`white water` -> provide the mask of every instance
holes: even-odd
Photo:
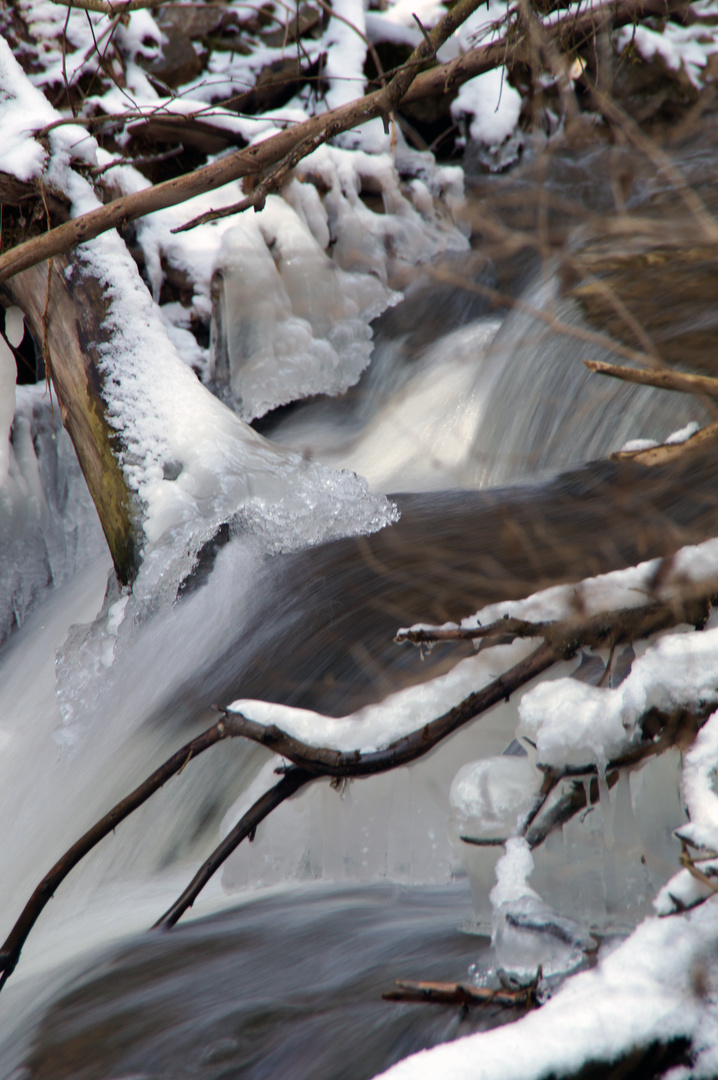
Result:
[[[209,705],[223,698],[223,674],[212,666],[232,636],[242,650],[242,631],[261,603],[251,585],[261,580],[263,556],[257,539],[239,535],[220,552],[208,584],[174,607],[166,603],[151,617],[119,632],[74,631],[66,648],[71,626],[91,623],[103,605],[110,566],[106,555],[96,556],[98,531],[84,497],[53,508],[47,527],[64,553],[58,588],[45,581],[25,605],[36,607],[5,648],[0,661],[0,811],[8,824],[0,858],[0,904],[6,932],[39,878],[79,834],[183,742],[211,721]],[[527,382],[528,343],[535,345],[536,327],[523,315],[509,315],[498,331],[494,316],[449,333],[408,361],[395,340],[380,340],[378,369],[386,378],[368,377],[352,404],[309,405],[272,434],[327,463],[365,469],[375,490],[435,488],[516,477],[585,457],[604,455],[631,435],[665,436],[694,414],[650,391],[617,389],[628,403],[620,419],[582,374],[567,381],[567,361],[539,330],[541,361]],[[271,782],[273,763],[258,749],[225,744],[194,763],[111,836],[64,883],[34,930],[0,1007],[0,1044],[13,1045],[13,1031],[39,985],[57,985],[47,973],[121,934],[143,928],[162,913],[243,806]],[[283,806],[259,831],[254,845],[239,850],[194,909],[194,916],[212,909],[226,893],[296,880],[446,882],[460,866],[448,833],[450,781],[464,762],[504,752],[517,726],[517,699],[459,734],[428,759],[398,773],[352,784],[341,794],[322,783]],[[29,580],[37,568],[31,521],[12,532]],[[41,444],[45,456],[58,446],[57,466],[63,483],[79,483],[64,440],[50,438]],[[19,425],[15,462],[25,454],[22,476],[40,475],[28,433]],[[494,852],[474,898],[477,912],[486,920]],[[600,422],[567,427],[580,401]],[[558,852],[547,849],[541,880],[549,886]],[[549,431],[562,434],[544,453],[533,453]],[[35,424],[47,424],[46,408],[34,396]],[[585,856],[586,831],[565,842]],[[27,495],[27,507],[39,506],[38,487]],[[585,889],[574,896],[577,910],[587,898]],[[635,402],[657,401],[654,411]]]

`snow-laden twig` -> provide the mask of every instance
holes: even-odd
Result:
[[[382,115],[402,102],[407,103],[450,93],[473,77],[498,67],[517,63],[524,59],[527,47],[523,37],[512,32],[511,36],[470,50],[452,61],[416,75],[413,67],[404,66],[387,87],[293,126],[249,147],[230,154],[192,172],[111,201],[105,205],[57,226],[45,234],[23,242],[0,256],[0,281],[49,258],[69,251],[76,246],[103,233],[161,209],[177,205],[199,195],[208,193],[244,176],[257,175],[283,161],[301,141],[307,140],[307,147],[318,132],[330,130],[331,135],[346,131]],[[550,26],[558,49],[588,35],[610,15],[613,26],[626,25],[643,18],[667,15],[682,4],[676,0],[619,0],[614,4],[604,4],[579,15],[571,12]],[[450,14],[457,18],[461,6],[457,5]],[[24,198],[32,194],[32,187],[25,186]],[[393,84],[392,96],[386,95]]]

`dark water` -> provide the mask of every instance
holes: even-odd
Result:
[[[217,652],[205,664],[179,666],[170,690],[144,724],[169,741],[152,752],[166,757],[213,702],[251,695],[341,714],[433,673],[460,651],[436,649],[423,667],[416,651],[391,643],[398,625],[459,618],[495,600],[526,595],[541,587],[617,568],[714,535],[718,521],[718,469],[709,456],[658,471],[605,462],[586,466],[574,463],[610,452],[603,431],[612,425],[605,391],[582,370],[576,337],[540,335],[532,321],[515,312],[508,316],[491,362],[487,429],[496,433],[490,447],[478,438],[472,452],[477,476],[485,461],[496,459],[501,478],[532,477],[518,487],[402,496],[400,524],[371,537],[345,540],[266,562],[249,586],[246,621],[229,621]],[[445,887],[321,886],[256,897],[249,903],[163,934],[137,935],[65,970],[27,981],[28,1006],[0,1049],[0,1076],[17,1080],[96,1080],[268,1078],[364,1080],[416,1050],[513,1017],[495,1010],[463,1016],[457,1008],[384,1003],[380,996],[397,977],[463,979],[488,944],[459,930],[472,911],[468,887],[461,882]],[[197,767],[194,797],[182,787],[182,808],[156,801],[167,822],[183,817],[176,841],[167,825],[167,862],[191,844],[181,830],[192,820],[191,840],[214,846],[219,820],[234,796],[242,763],[238,747],[220,761],[208,758]],[[485,312],[485,305],[447,287],[436,328],[416,316],[422,300],[399,307],[386,317],[383,333],[405,338],[409,352]],[[495,278],[480,266],[474,276],[519,296],[530,290],[536,259],[512,261],[493,251]],[[655,420],[656,431],[639,428],[634,392],[618,385],[609,402],[631,435],[665,435],[684,421]],[[339,426],[351,419],[351,401],[312,405]],[[145,673],[138,656],[134,679],[151,689],[158,665],[152,654]],[[609,211],[590,185],[583,210]],[[575,169],[558,188],[581,190]],[[561,310],[563,321],[578,317],[574,300]],[[113,770],[105,768],[96,781],[112,789]],[[651,287],[651,311],[661,308],[661,291]],[[536,474],[555,467],[568,470],[545,481]],[[79,797],[69,782],[61,797],[69,804]],[[550,437],[559,457],[538,453]],[[649,182],[637,177],[647,188],[639,205],[653,204]],[[144,755],[135,783],[149,771]],[[592,176],[588,158],[578,178]],[[608,424],[593,430],[600,414]]]
[[[164,933],[146,933],[100,955],[65,988],[39,1024],[13,1078],[34,1080],[104,1080],[108,1077],[213,1080],[283,1078],[301,1080],[365,1080],[410,1053],[512,1019],[517,1014],[495,1007],[463,1013],[459,1007],[385,1002],[381,996],[396,978],[466,980],[469,965],[487,955],[487,939],[463,933],[460,928],[472,909],[467,885],[458,882],[442,888],[400,888],[389,885],[346,888],[314,887],[258,897],[243,906]]]

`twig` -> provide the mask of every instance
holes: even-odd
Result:
[[[522,1004],[529,1005],[535,1004],[535,987],[520,987],[515,990],[493,989],[462,983],[402,980],[395,980],[393,988],[381,995],[383,999],[389,1001],[440,1004],[457,1004],[467,1007],[497,1005],[505,1007],[511,1007]]]
[[[718,399],[718,378],[670,370],[651,370],[634,368],[598,361],[584,359],[583,363],[590,371],[625,381],[683,393],[702,394]]]
[[[580,325],[574,326],[562,320],[551,312],[479,281],[473,281],[451,270],[445,266],[427,266],[427,273],[435,280],[487,298],[497,308],[511,308],[529,315],[558,333],[585,343],[594,344],[614,354],[641,364],[652,361],[653,357],[643,352],[624,345],[614,338]],[[2,279],[2,258],[0,258],[0,282]]]
[[[684,840],[682,845],[682,849],[679,862],[695,878],[710,889],[714,893],[718,892],[718,881],[699,870],[696,864],[696,860],[691,856]]]
[[[706,597],[678,601],[673,605],[654,605],[612,613],[613,627],[601,622],[606,616],[595,616],[582,622],[531,624],[533,637],[539,625],[547,639],[527,657],[436,719],[378,751],[346,751],[308,745],[273,725],[264,726],[237,712],[226,710],[222,719],[175,754],[80,838],[59,860],[38,885],[0,950],[0,990],[16,967],[23,944],[48,900],[78,862],[102,839],[192,759],[225,737],[242,737],[261,744],[291,761],[295,767],[287,769],[281,781],[254,804],[196,874],[189,886],[155,925],[172,926],[194,901],[204,885],[242,839],[252,835],[258,824],[278,805],[310,780],[323,776],[337,778],[362,777],[385,772],[410,763],[426,755],[447,736],[520,689],[581,643],[605,638],[610,632],[617,642],[627,634],[648,634],[685,620],[700,625],[707,615]],[[658,738],[633,749],[613,765],[631,765],[676,734],[667,728]],[[551,777],[544,783],[546,797],[559,778]],[[534,819],[547,799],[543,796],[530,820]],[[569,769],[562,776],[573,775]]]
[[[65,6],[109,16],[124,15],[136,10],[156,8],[171,1],[169,0],[51,0],[55,5]]]
[[[704,625],[709,613],[706,597],[712,591],[713,583],[709,586],[702,584],[698,593],[692,596],[683,595],[674,602],[653,602],[633,608],[624,608],[587,617],[576,616],[568,619],[536,622],[507,616],[486,626],[469,627],[401,629],[394,638],[397,643],[410,642],[417,645],[448,641],[485,639],[487,644],[495,644],[497,639],[542,638],[561,652],[574,652],[580,647],[600,648],[630,642],[637,638],[647,636],[681,622],[697,625]]]
[[[700,452],[712,446],[718,445],[718,421],[702,428],[682,443],[668,443],[637,451],[617,451],[611,455],[611,459],[620,462],[632,462],[639,465],[649,467],[667,465],[678,460]]]
[[[459,0],[453,7],[424,38],[386,86],[378,92],[372,109],[374,117],[381,116],[387,127],[387,119],[393,112],[418,74],[418,67],[435,56],[437,50],[476,9],[483,0]],[[215,219],[243,211],[251,206],[258,210],[263,208],[267,195],[281,184],[293,168],[305,157],[318,147],[346,129],[341,120],[330,111],[319,128],[295,144],[290,151],[280,162],[276,169],[263,180],[248,197],[233,206],[210,211],[172,231],[182,232]]]
[[[303,786],[316,778],[314,774],[298,768],[288,768],[277,784],[257,800],[209,857],[202,865],[188,886],[171,907],[159,918],[152,928],[171,928],[191,905],[216,871],[244,839],[252,836],[258,825],[278,806]]]

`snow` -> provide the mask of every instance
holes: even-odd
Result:
[[[596,969],[574,976],[546,1005],[513,1023],[413,1055],[380,1075],[388,1080],[434,1080],[439,1075],[458,1080],[521,1080],[575,1073],[588,1061],[607,1064],[618,1060],[636,1047],[679,1038],[695,1039],[707,1064],[718,1035],[718,1026],[713,996],[701,997],[695,988],[695,973],[701,969],[704,956],[718,945],[718,913],[714,900],[684,919],[646,920],[629,939],[602,959]],[[701,1055],[690,1075],[703,1076]]]
[[[458,835],[470,837],[474,842],[504,840],[515,830],[517,823],[530,808],[544,778],[529,757],[504,756],[490,757],[468,763],[459,770],[451,784],[450,799],[453,825]]]
[[[379,528],[396,518],[394,506],[368,493],[366,482],[350,473],[333,473],[291,452],[272,447],[209,392],[180,358],[169,336],[160,311],[141,280],[126,246],[114,230],[78,248],[83,273],[91,274],[105,290],[109,305],[105,323],[109,339],[98,348],[109,422],[121,433],[123,448],[119,459],[126,479],[144,509],[143,526],[147,544],[141,582],[150,592],[161,582],[170,594],[192,563],[196,551],[228,517],[263,538],[268,550],[285,550],[337,536]],[[100,204],[89,183],[71,168],[73,126],[56,128],[50,133],[51,153],[46,176],[70,197],[74,215],[97,208]],[[38,90],[32,87],[2,41],[0,58],[7,54],[5,74],[9,106],[0,121],[15,130],[19,113],[27,129],[38,127],[58,117]],[[83,133],[83,154],[92,160],[95,142]],[[33,167],[38,176],[46,158],[37,154]],[[180,559],[168,554],[178,544],[183,553]],[[167,557],[175,562],[174,572],[168,573]],[[193,542],[179,538],[190,529]],[[157,546],[163,537],[165,541],[162,555]]]
[[[357,749],[364,753],[370,753],[384,748],[397,739],[410,734],[445,712],[471,693],[492,681],[498,672],[516,663],[532,650],[526,642],[521,641],[509,646],[497,646],[488,656],[488,651],[463,660],[449,672],[421,686],[409,688],[390,695],[380,704],[368,706],[345,717],[333,718],[308,710],[249,699],[238,699],[231,704],[230,710],[241,713],[253,721],[266,726],[276,725],[294,737],[316,747],[327,747],[346,752]]]
[[[567,677],[544,680],[524,693],[519,706],[520,732],[536,743],[537,764],[544,766],[603,764],[631,748],[642,736],[637,722],[647,710],[693,705],[702,707],[718,698],[718,628],[696,633],[669,632],[658,638],[633,665],[629,675],[617,688],[597,687]],[[400,691],[384,701],[342,718],[330,718],[307,710],[247,699],[234,701],[230,708],[261,724],[275,725],[308,745],[371,752],[417,730],[452,707],[470,692],[481,688],[534,649],[533,639],[517,639],[511,644],[494,646],[466,659],[430,683]],[[585,616],[598,611],[641,604],[659,559],[581,582],[580,602]],[[534,621],[568,618],[575,610],[577,591],[575,586],[556,586],[521,600],[492,605],[461,622],[464,627],[488,625],[506,615]],[[674,563],[674,577],[666,579],[664,599],[669,600],[672,587],[685,587],[690,581],[710,591],[716,579],[717,540],[679,551]]]
[[[702,85],[704,71],[711,56],[718,52],[718,43],[710,29],[699,20],[687,26],[682,26],[672,21],[667,21],[657,30],[644,25],[623,27],[616,32],[616,42],[619,53],[631,44],[645,60],[661,59],[667,68],[675,72],[684,71],[691,83],[697,88]],[[694,4],[693,10],[708,15],[715,14],[715,5],[709,0],[704,4]]]
[[[521,94],[509,84],[505,68],[498,68],[481,74],[463,84],[451,106],[451,117],[457,122],[468,119],[468,130],[472,140],[495,151],[504,150],[496,155],[496,165],[502,167],[517,157],[520,144],[516,134],[522,103]],[[512,140],[511,145],[503,146]]]
[[[594,763],[603,769],[610,760],[628,752],[641,739],[640,720],[651,709],[668,711],[685,705],[699,707],[718,699],[718,629],[691,634],[667,634],[658,639],[633,665],[630,674],[617,689],[594,687],[569,678],[539,685],[523,698],[520,708],[520,733],[535,741],[538,763],[543,766],[584,765]]]
[[[145,219],[138,228],[154,296],[141,283],[125,246],[114,233],[83,246],[80,259],[107,288],[112,345],[100,357],[112,422],[123,437],[122,468],[143,509],[146,559],[136,596],[164,589],[169,597],[203,541],[224,521],[255,536],[262,551],[284,550],[386,525],[396,512],[350,472],[334,473],[264,441],[203,387],[192,370],[207,371],[208,358],[189,330],[192,317],[210,318],[212,274],[222,271],[232,390],[247,418],[309,393],[340,393],[355,381],[370,358],[370,319],[393,300],[396,269],[466,245],[453,223],[439,214],[433,200],[460,198],[459,171],[439,169],[398,142],[395,161],[380,121],[307,158],[298,177],[259,214],[215,223],[175,237],[170,229],[207,209],[237,202],[243,194],[239,184]],[[518,694],[517,733],[535,742],[535,756],[488,758],[462,765],[452,784],[452,826],[479,839],[507,841],[496,868],[493,934],[497,961],[506,971],[530,976],[538,964],[566,971],[587,946],[587,935],[543,901],[540,859],[515,832],[542,777],[537,766],[597,766],[601,800],[599,827],[613,847],[604,765],[642,738],[637,722],[647,710],[712,705],[718,700],[718,629],[698,633],[671,632],[647,645],[620,687],[598,687],[560,676]],[[709,898],[691,913],[647,919],[625,943],[602,957],[596,970],[576,976],[541,1010],[510,1026],[416,1055],[388,1071],[390,1077],[536,1077],[578,1069],[590,1058],[608,1062],[656,1038],[692,1038],[699,1056],[691,1075],[712,1075],[718,1042],[714,998],[696,992],[704,958],[718,947],[718,900],[684,868],[660,891],[655,908],[662,916]],[[364,87],[365,33],[374,41],[418,43],[414,12],[428,28],[444,13],[436,0],[396,3],[383,12],[366,12],[360,0],[340,0],[333,8],[356,28],[334,17],[310,48],[310,62],[328,50],[326,103],[313,102],[308,92],[258,120],[241,117],[212,103],[254,81],[257,70],[281,57],[282,49],[258,47],[251,57],[215,53],[209,78],[164,99],[133,59],[158,53],[163,36],[149,12],[135,12],[117,28],[116,42],[126,61],[127,85],[88,100],[88,108],[194,113],[250,141],[265,138],[284,125],[356,97]],[[63,60],[58,44],[68,13],[49,2],[18,4],[49,44],[32,84],[0,41],[0,168],[26,181],[44,178],[69,193],[75,214],[99,205],[93,190],[72,168],[73,160],[109,162],[81,125],[66,125],[49,133],[49,153],[31,134],[59,117],[38,88],[61,83]],[[438,679],[341,719],[245,699],[232,705],[259,723],[275,724],[311,745],[370,752],[418,729],[526,655],[536,643],[521,641],[475,654]],[[7,443],[15,398],[15,359],[0,341],[0,510],[22,501],[45,526],[54,521],[33,447],[37,434],[38,395],[19,391],[13,445]],[[463,625],[484,624],[507,613],[538,619],[644,602],[655,563],[483,610]],[[493,154],[487,159],[500,169],[518,152],[521,99],[499,70],[463,85],[451,112]],[[683,759],[681,793],[689,819],[676,834],[704,852],[718,850],[718,715],[715,711]],[[625,28],[616,39],[701,84],[707,60],[718,48],[706,25],[666,23],[663,29]],[[101,40],[110,20],[70,10],[66,64],[70,82],[94,67],[92,29]],[[127,594],[108,600],[92,663],[111,668],[123,622],[136,601]],[[665,589],[715,576],[716,542],[680,553]],[[495,34],[506,7],[492,3],[445,45],[441,60]],[[159,305],[166,260],[186,273],[193,290],[191,306]],[[112,169],[120,190],[139,190],[147,182],[130,166]],[[19,620],[34,601],[11,584],[3,590]],[[386,213],[376,215],[362,202],[361,190],[380,191]],[[265,789],[278,762],[272,759],[243,798]],[[292,809],[295,829],[284,838],[297,854],[302,815]],[[666,441],[682,442],[697,430],[693,422]],[[51,551],[46,564],[59,581],[62,562]],[[700,864],[704,874],[718,872],[718,858]],[[427,381],[420,406],[431,420]],[[692,6],[703,16],[715,10],[709,1]],[[565,944],[546,953],[550,935]],[[173,564],[189,530],[193,540]],[[655,444],[636,439],[625,450]],[[64,714],[71,730],[71,701]]]

